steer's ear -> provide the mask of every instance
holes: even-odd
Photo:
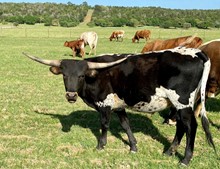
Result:
[[[97,76],[98,72],[97,70],[93,69],[91,70],[89,70],[86,72],[86,76],[91,78],[95,78]]]
[[[60,68],[61,67],[57,67],[54,66],[50,67],[50,71],[54,74],[57,75],[62,74],[62,72]]]

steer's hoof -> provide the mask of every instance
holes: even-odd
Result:
[[[180,161],[180,165],[186,167],[188,166],[189,162],[189,160],[186,160],[184,159]]]
[[[138,147],[134,146],[130,148],[130,152],[133,153],[137,153],[137,148]]]
[[[171,156],[175,154],[175,152],[168,150],[166,151],[162,154],[169,156]]]
[[[96,149],[100,151],[105,149],[103,148],[106,146],[97,146]]]

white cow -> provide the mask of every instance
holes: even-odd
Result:
[[[90,49],[89,55],[91,55],[93,49],[94,53],[95,56],[96,54],[96,49],[98,38],[98,36],[96,32],[91,31],[89,32],[84,32],[80,35],[80,39],[83,39],[84,41],[85,46],[88,45],[89,45],[91,50]]]

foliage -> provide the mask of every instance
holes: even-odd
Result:
[[[192,27],[205,28],[212,27],[216,26],[212,24],[219,20],[218,16],[220,15],[220,10],[188,10],[172,9],[168,9],[157,7],[127,7],[103,6],[95,5],[94,12],[93,16],[92,21],[96,23],[97,26],[104,26],[96,22],[100,18],[102,18],[102,23],[106,23],[105,26],[112,26],[108,25],[109,21],[117,19],[118,20],[123,18],[125,22],[120,26],[137,26],[135,25],[144,26],[159,26],[163,28],[178,27],[183,27],[183,23],[190,23]],[[136,24],[130,24],[134,22],[134,18]],[[113,22],[113,26],[115,26],[114,24]],[[117,22],[117,26],[119,26]]]
[[[67,27],[74,27],[83,21],[89,9],[94,9],[92,16],[92,21],[88,25],[92,25],[104,27],[118,27],[129,26],[133,27],[142,26],[158,26],[162,28],[185,28],[185,23],[191,24],[191,27],[195,27],[203,29],[214,28],[220,28],[220,22],[219,18],[220,14],[220,10],[191,10],[169,9],[157,7],[130,7],[108,6],[95,5],[94,7],[88,6],[87,2],[84,2],[80,5],[76,5],[70,2],[66,4],[60,3],[61,4],[51,3],[0,3],[0,22],[15,22],[21,24],[25,23],[28,24],[43,23],[47,26],[51,26],[53,25]],[[54,20],[58,21],[54,25]]]
[[[81,5],[75,5],[69,2],[68,4],[45,3],[0,3],[0,22],[6,21],[9,22],[16,22],[20,24],[24,23],[33,25],[36,23],[43,23],[48,26],[54,25],[53,24],[52,20],[56,20],[61,23],[55,25],[59,25],[69,27],[75,26],[82,22],[87,13],[87,12],[90,7],[85,2]]]

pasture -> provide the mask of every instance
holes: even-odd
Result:
[[[163,150],[167,148],[174,137],[175,131],[175,127],[162,124],[164,116],[168,115],[168,110],[152,114],[139,113],[127,110],[132,130],[138,142],[138,153],[134,154],[129,154],[129,147],[127,144],[127,136],[120,126],[118,118],[113,113],[107,138],[108,144],[103,151],[96,151],[97,139],[100,125],[98,113],[89,107],[79,99],[75,104],[71,104],[66,101],[62,77],[51,74],[46,66],[41,65],[28,59],[22,55],[23,51],[43,58],[52,59],[72,58],[72,51],[63,45],[66,40],[75,40],[82,32],[91,30],[96,31],[99,37],[97,48],[97,54],[112,53],[139,53],[145,44],[145,40],[140,40],[140,43],[132,43],[131,40],[136,30],[147,28],[152,32],[151,40],[159,38],[164,39],[181,36],[196,34],[204,40],[204,42],[219,38],[219,30],[200,30],[191,28],[187,30],[175,29],[167,29],[167,30],[151,27],[131,28],[125,27],[125,38],[123,42],[110,42],[108,38],[113,30],[122,29],[120,28],[103,28],[97,27],[91,28],[84,26],[80,26],[75,28],[45,27],[41,25],[30,26],[22,25],[16,28],[13,27],[5,29],[5,25],[0,25],[0,56],[1,60],[0,75],[0,91],[1,95],[0,108],[0,168],[4,169],[25,168],[63,168],[67,169],[82,168],[103,168],[126,169],[136,168],[140,169],[157,168],[179,168],[178,163],[183,156],[185,144],[185,139],[183,139],[176,155],[171,157],[163,155]],[[204,169],[207,168],[219,168],[220,162],[213,150],[207,143],[199,118],[197,119],[198,127],[193,158],[188,168]],[[206,107],[210,121],[210,129],[212,133],[217,150],[220,151],[220,95],[217,98],[208,100]],[[86,53],[90,52],[87,45]]]

